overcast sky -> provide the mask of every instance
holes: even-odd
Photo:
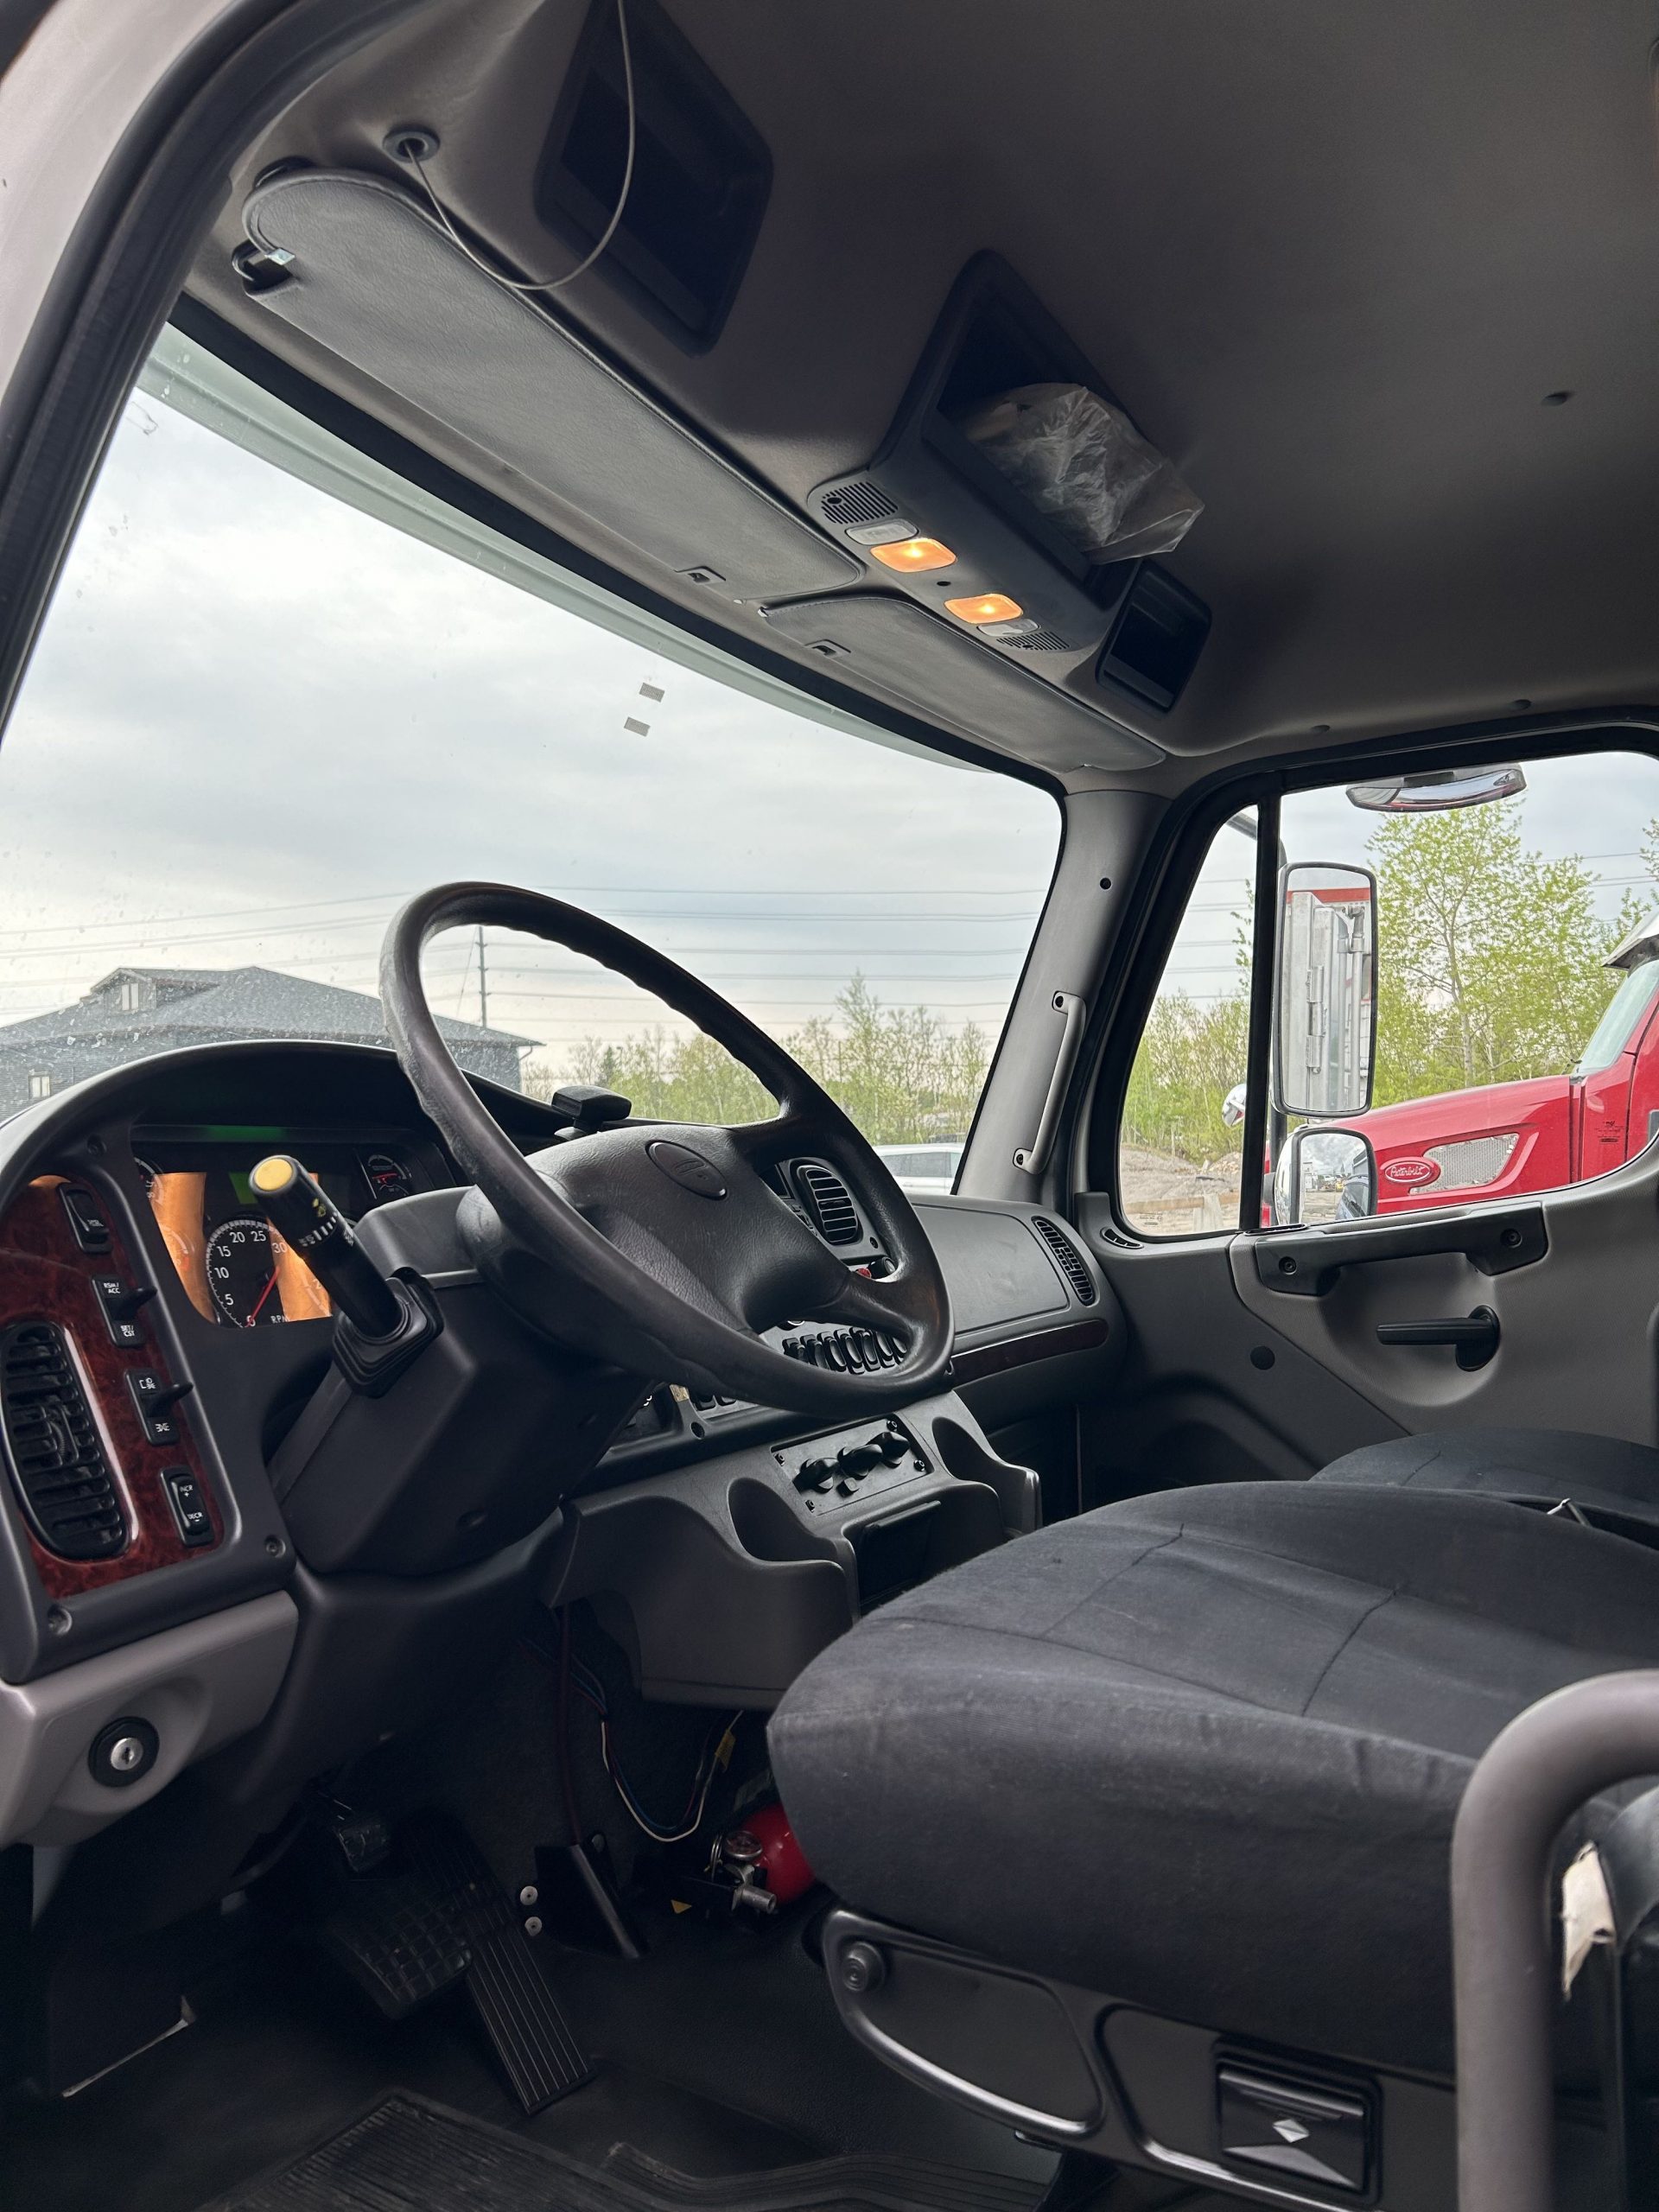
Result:
[[[951,1024],[999,1026],[1054,863],[1059,821],[1052,800],[1027,785],[848,734],[743,693],[360,513],[141,391],[130,403],[79,535],[0,758],[0,1023],[70,1002],[114,965],[265,966],[367,990],[385,923],[401,896],[439,880],[478,874],[551,890],[622,922],[704,976],[779,1033],[823,1011],[856,971],[891,1005],[928,1005]],[[1637,847],[1659,809],[1659,766],[1636,755],[1529,765],[1529,793],[1514,806],[1536,849],[1583,855],[1601,879],[1606,911],[1643,877]],[[556,1067],[582,1036],[616,1037],[659,1017],[660,1008],[563,952],[498,936],[487,946],[491,1021],[537,1040]],[[1166,982],[1207,1000],[1234,986],[1233,948],[1248,892],[1250,846],[1224,832],[1209,859]],[[1286,834],[1295,857],[1361,860],[1375,823],[1337,791],[1291,801]],[[478,1015],[475,949],[452,938],[430,960],[438,1010]]]
[[[777,1032],[825,1010],[856,970],[892,1005],[929,1004],[950,1021],[999,1025],[1053,868],[1059,829],[1054,802],[1030,786],[862,740],[732,690],[355,512],[141,392],[130,403],[78,537],[0,758],[0,1021],[66,1004],[114,965],[269,966],[370,989],[384,925],[400,897],[440,880],[477,875],[551,890],[617,919],[699,971]],[[488,945],[491,1022],[543,1041],[556,1065],[576,1038],[636,1029],[659,1010],[566,953],[501,937]],[[477,1017],[477,967],[471,944],[451,938],[433,953],[437,1009]]]
[[[1519,821],[1527,844],[1548,858],[1578,855],[1599,880],[1598,905],[1611,918],[1628,892],[1659,906],[1659,885],[1647,875],[1639,849],[1645,830],[1659,820],[1659,763],[1644,755],[1611,752],[1579,758],[1527,762],[1525,794],[1501,804],[1508,818]],[[1236,942],[1248,913],[1254,842],[1231,830],[1222,831],[1211,849],[1166,974],[1164,988],[1208,1002],[1238,988]],[[1291,860],[1366,862],[1368,842],[1382,818],[1354,808],[1341,788],[1294,795],[1285,801],[1282,830],[1287,851]]]

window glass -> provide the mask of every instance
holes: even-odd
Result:
[[[1173,946],[1131,1073],[1121,1128],[1119,1198],[1128,1225],[1152,1236],[1212,1233],[1238,1227],[1256,838],[1254,813],[1238,817],[1217,833],[1205,859]]]
[[[374,977],[385,925],[406,895],[439,881],[481,877],[543,889],[613,918],[706,978],[794,1050],[880,1143],[961,1149],[1054,864],[1060,817],[1046,792],[881,734],[686,638],[441,505],[168,332],[126,410],[67,565],[0,759],[0,1117],[99,1069],[194,1041],[264,1034],[384,1040]],[[428,974],[458,1057],[475,1071],[539,1094],[570,1079],[621,1088],[641,1114],[699,1120],[753,1110],[755,1086],[683,1020],[560,948],[474,931],[435,947]]]
[[[1376,1210],[1383,1215],[1558,1188],[1615,1169],[1647,1146],[1659,1114],[1659,766],[1645,754],[1610,753],[1510,764],[1486,778],[1493,797],[1447,807],[1447,793],[1466,800],[1468,787],[1414,779],[1380,812],[1355,804],[1348,786],[1292,796],[1284,802],[1281,832],[1288,861],[1368,866],[1377,878],[1376,1043],[1374,1106],[1331,1122],[1369,1137],[1377,1160]],[[1372,800],[1391,797],[1387,781],[1362,788]],[[1363,1185],[1348,1179],[1343,1203],[1351,1208]]]

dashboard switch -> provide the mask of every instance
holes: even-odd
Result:
[[[89,1189],[67,1184],[61,1187],[61,1199],[76,1242],[81,1251],[96,1254],[109,1251],[111,1241],[109,1224],[102,1204]]]
[[[163,1446],[177,1442],[180,1432],[171,1408],[194,1388],[191,1383],[170,1384],[153,1369],[135,1369],[128,1371],[128,1386],[146,1437],[151,1444]]]
[[[99,1274],[92,1279],[112,1341],[118,1346],[130,1349],[143,1343],[144,1331],[135,1317],[156,1294],[154,1287],[131,1287],[115,1274]]]
[[[176,1466],[162,1470],[162,1478],[182,1543],[188,1548],[212,1543],[214,1533],[212,1516],[202,1484],[189,1468]]]

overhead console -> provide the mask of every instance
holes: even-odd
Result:
[[[1117,406],[1103,378],[1007,265],[989,253],[972,261],[955,286],[886,442],[867,467],[821,483],[808,503],[816,518],[863,554],[881,591],[767,607],[773,629],[923,707],[942,707],[955,719],[1019,734],[1027,755],[1056,765],[1122,766],[1140,742],[1107,718],[1129,702],[1161,715],[1176,703],[1210,632],[1210,610],[1167,570],[1142,557],[1097,558],[989,458],[965,426],[1000,395],[1065,386]]]
[[[1135,767],[1160,757],[1145,731],[1176,704],[1206,642],[1210,611],[1155,554],[1181,535],[1133,524],[1145,500],[1142,467],[1198,505],[1133,425],[1101,374],[1007,264],[988,252],[972,260],[951,291],[887,437],[871,460],[823,480],[796,505],[759,480],[712,425],[690,419],[582,327],[579,308],[464,248],[452,227],[466,216],[432,197],[456,171],[431,123],[414,116],[388,130],[384,148],[394,173],[279,161],[265,169],[243,205],[246,243],[231,256],[255,318],[276,318],[554,504],[577,539],[610,538],[617,563],[683,600],[690,586],[741,626],[834,667],[837,679],[1055,769]],[[594,6],[554,107],[531,188],[536,227],[587,253],[619,219],[594,275],[693,354],[715,345],[743,282],[771,198],[772,157],[753,126],[664,11],[640,0],[635,26],[636,165],[625,198],[627,111],[614,7]],[[1129,519],[1099,543],[1016,467],[987,416],[1043,392],[1067,391],[1133,454],[1116,477]]]

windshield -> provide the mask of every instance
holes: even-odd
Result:
[[[385,925],[406,895],[442,880],[482,877],[544,889],[618,922],[709,981],[805,1061],[877,1142],[961,1146],[1055,864],[1060,818],[1047,792],[891,738],[747,669],[440,505],[168,331],[128,406],[78,534],[0,757],[0,1117],[108,1066],[199,1041],[263,1036],[384,1040],[374,977]],[[732,1064],[665,1007],[561,949],[493,931],[438,942],[427,976],[458,1058],[475,1072],[542,1096],[568,1080],[611,1084],[643,1115],[720,1121],[757,1109]]]
[[[1605,1010],[1573,1072],[1581,1077],[1605,1071],[1632,1044],[1659,988],[1659,960],[1649,960],[1626,972]]]

